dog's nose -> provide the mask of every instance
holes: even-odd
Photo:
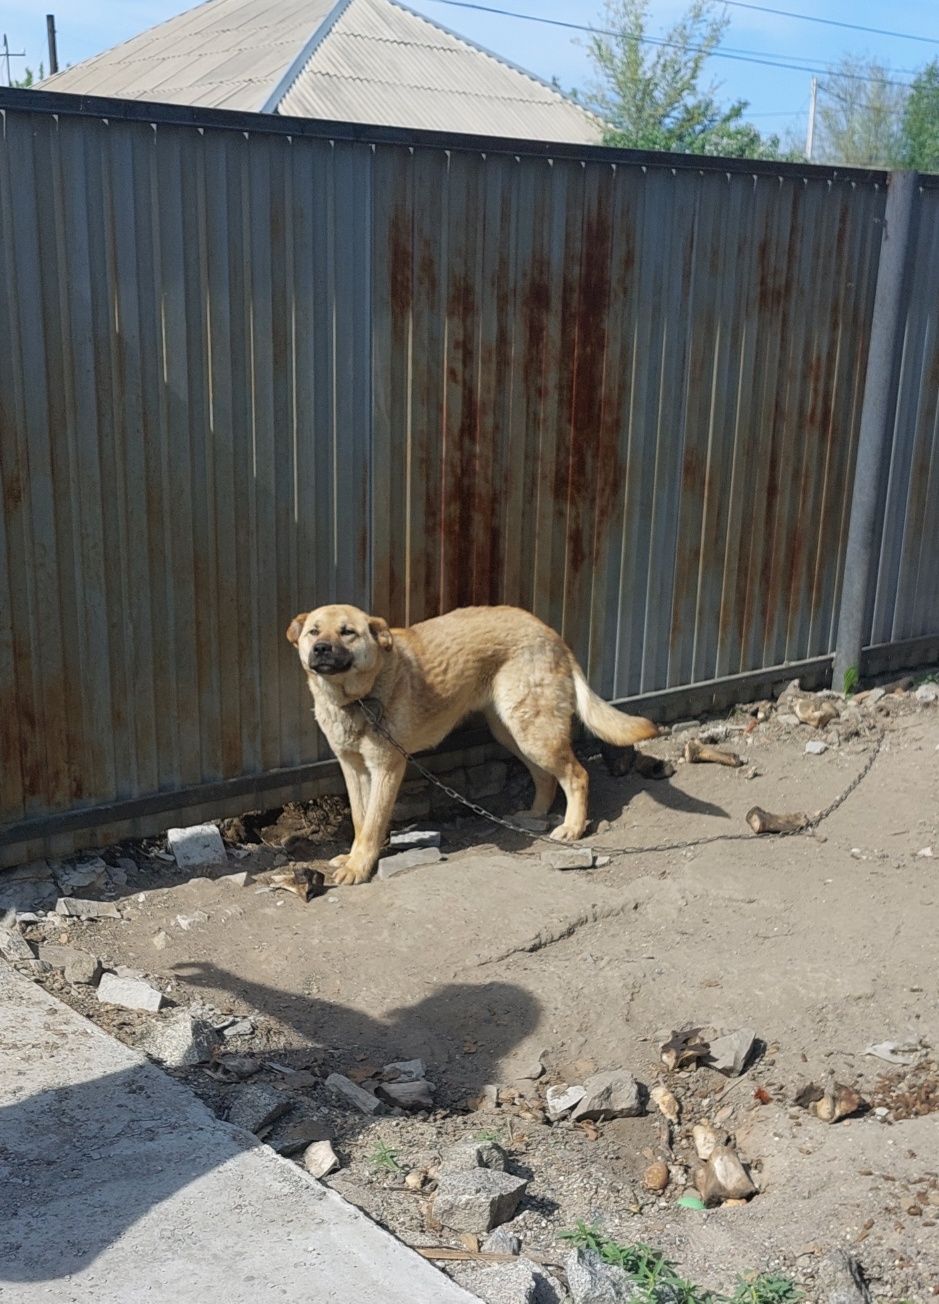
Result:
[[[331,653],[332,649],[331,642],[322,640],[315,642],[313,649],[314,655],[325,655]]]

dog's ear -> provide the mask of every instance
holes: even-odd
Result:
[[[286,633],[286,637],[289,642],[295,645],[297,644],[307,617],[309,613],[299,613],[291,622],[287,628]]]
[[[387,622],[382,617],[369,617],[369,630],[382,650],[387,650],[391,648],[393,643],[393,638]]]

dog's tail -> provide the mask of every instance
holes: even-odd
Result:
[[[583,722],[597,737],[612,745],[623,747],[656,737],[659,732],[658,727],[647,719],[622,713],[605,702],[591,690],[580,668],[575,662],[573,668],[577,714]]]

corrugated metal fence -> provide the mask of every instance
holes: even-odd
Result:
[[[885,175],[531,146],[4,91],[0,173],[0,767],[0,864],[178,820],[281,798],[320,775],[325,754],[284,628],[296,610],[336,598],[363,604],[401,624],[467,603],[516,602],[562,630],[605,697],[625,700],[703,684],[798,662],[824,667],[833,649],[886,196]],[[939,634],[939,580],[928,542],[939,537],[937,190],[923,190],[875,589],[871,594],[872,643]]]

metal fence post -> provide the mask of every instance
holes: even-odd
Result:
[[[911,241],[912,222],[919,181],[918,173],[903,171],[889,175],[881,253],[877,278],[861,418],[833,668],[833,687],[840,688],[849,669],[858,668],[866,632],[865,623],[871,582],[874,572],[874,549],[877,510],[886,460],[884,455],[895,417],[898,376],[897,364],[902,343],[904,287]]]

